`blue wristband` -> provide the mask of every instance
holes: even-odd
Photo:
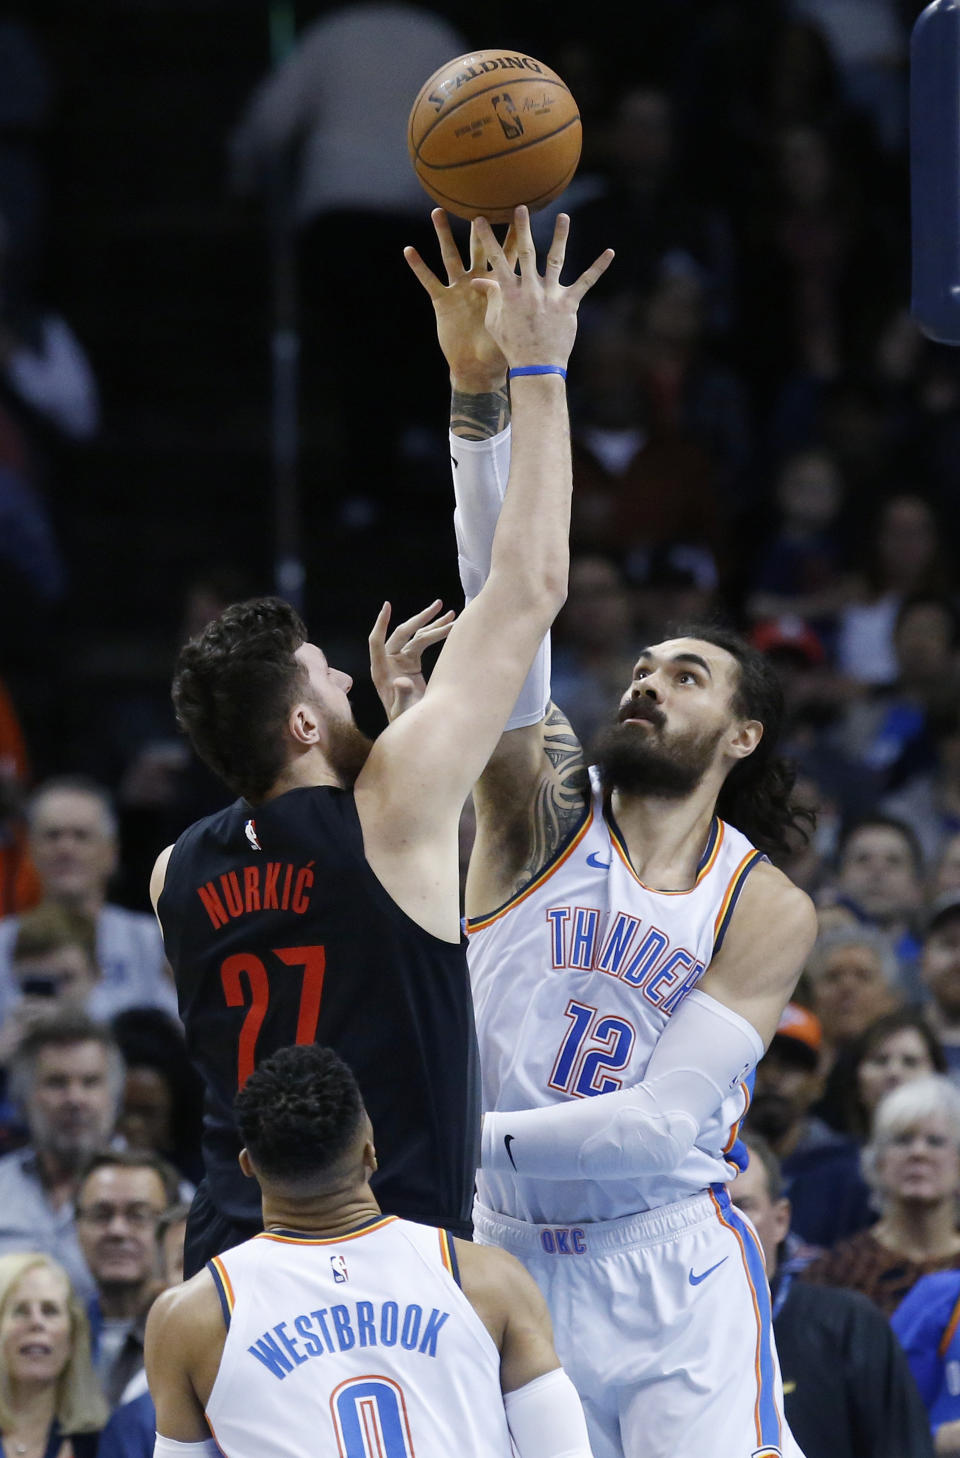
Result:
[[[507,376],[509,380],[519,376],[558,374],[565,380],[567,376],[567,372],[565,368],[558,365],[530,365],[508,369]]]

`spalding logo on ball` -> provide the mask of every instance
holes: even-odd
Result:
[[[456,58],[435,72],[422,88],[410,112],[407,144],[416,174],[431,199],[450,212],[467,220],[482,215],[492,222],[510,222],[515,206],[525,203],[532,211],[553,201],[573,179],[579,160],[583,138],[578,108],[567,86],[547,65],[518,51],[481,50]]]

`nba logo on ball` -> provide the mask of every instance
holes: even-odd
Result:
[[[412,107],[408,124],[408,149],[418,179],[433,200],[448,211],[468,220],[481,215],[491,222],[510,222],[516,205],[525,204],[533,211],[553,201],[572,180],[580,158],[582,131],[577,104],[562,79],[545,64],[518,51],[481,50],[453,59],[427,79]]]
[[[330,1262],[335,1283],[340,1284],[344,1283],[348,1281],[348,1275],[346,1262],[344,1256],[340,1253],[330,1256]]]

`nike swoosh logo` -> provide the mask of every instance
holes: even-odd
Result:
[[[504,1146],[512,1167],[516,1170],[517,1168],[510,1147],[511,1144],[514,1140],[515,1136],[508,1134],[504,1136]]]
[[[610,869],[611,864],[610,860],[605,862],[599,859],[597,853],[590,853],[586,859],[587,865],[595,869],[602,870]]]
[[[696,1276],[691,1268],[688,1278],[691,1285],[695,1286],[700,1284],[711,1274],[723,1264],[730,1257],[725,1257],[700,1274]]]

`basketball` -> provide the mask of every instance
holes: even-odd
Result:
[[[482,215],[492,222],[510,222],[516,205],[525,204],[533,211],[553,201],[573,179],[581,152],[582,131],[577,105],[568,87],[546,64],[520,52],[488,49],[472,52],[454,59],[435,72],[423,86],[411,109],[408,125],[408,147],[416,175],[431,199],[450,212],[467,220]]]

